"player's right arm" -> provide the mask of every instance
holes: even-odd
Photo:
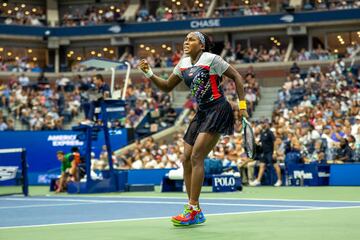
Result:
[[[152,81],[159,89],[163,91],[168,92],[172,91],[182,80],[181,78],[173,73],[170,76],[167,80],[161,78],[157,76],[152,72],[151,68],[148,63],[145,59],[142,59],[139,64],[139,66],[140,70],[144,73],[146,77]]]

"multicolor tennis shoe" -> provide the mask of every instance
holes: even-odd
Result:
[[[190,205],[186,204],[182,213],[176,216],[172,217],[171,221],[173,222],[174,226],[187,226],[191,225],[204,223],[206,220],[206,219],[201,209],[193,209]]]

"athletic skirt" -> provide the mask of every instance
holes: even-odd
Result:
[[[205,132],[210,133],[219,133],[223,135],[232,135],[234,131],[234,126],[235,120],[233,111],[231,106],[229,102],[224,98],[219,99],[200,107],[199,108],[195,116],[191,122],[184,136],[184,141],[190,145],[193,146],[199,133]]]

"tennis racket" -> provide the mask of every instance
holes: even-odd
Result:
[[[253,130],[250,122],[244,117],[242,119],[242,127],[243,133],[244,147],[246,154],[248,158],[253,159],[255,154],[255,140]]]

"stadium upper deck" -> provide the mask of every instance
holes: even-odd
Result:
[[[48,1],[46,6],[43,1],[9,1],[0,5],[2,20],[15,19],[10,24],[0,24],[0,54],[1,62],[6,64],[29,65],[25,68],[36,72],[45,70],[52,72],[71,71],[79,61],[92,57],[102,57],[114,59],[129,59],[133,56],[139,57],[162,58],[163,67],[173,66],[173,61],[168,61],[181,49],[184,33],[194,30],[200,30],[210,34],[215,44],[214,52],[225,57],[229,49],[235,51],[239,45],[247,55],[262,55],[264,59],[268,58],[268,52],[275,47],[279,53],[276,61],[298,60],[298,55],[291,56],[294,50],[301,54],[307,51],[311,53],[321,49],[328,52],[327,56],[334,56],[329,59],[348,55],[348,49],[360,43],[360,27],[357,22],[360,17],[359,1],[347,1],[345,5],[340,1],[220,1],[133,1],[93,1],[85,0],[69,1],[65,0]],[[157,15],[168,12],[191,11],[202,8],[205,13],[200,17],[186,13],[186,17],[174,18],[163,21]],[[144,9],[155,18],[156,22],[137,23],[137,15]],[[37,18],[43,26],[23,26],[19,23],[28,23]],[[243,9],[257,9],[258,13],[251,14]],[[97,20],[89,24],[90,17]],[[52,27],[59,24],[64,26]],[[250,60],[245,62],[259,62]],[[27,21],[21,21],[22,17]],[[2,67],[3,72],[7,69]]]

